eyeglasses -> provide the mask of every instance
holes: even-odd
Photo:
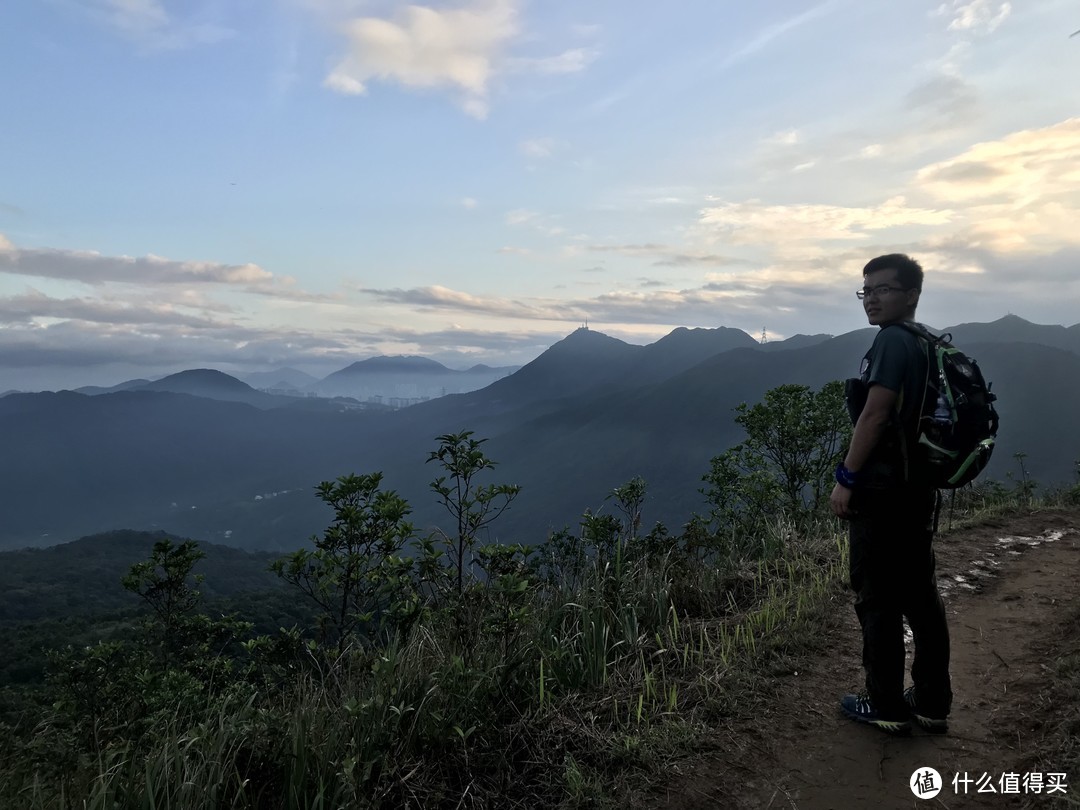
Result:
[[[856,296],[860,301],[868,297],[874,297],[879,298],[893,292],[898,292],[905,291],[905,288],[893,287],[886,284],[882,284],[869,288],[863,288],[856,291]]]

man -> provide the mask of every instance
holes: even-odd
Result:
[[[830,499],[833,513],[850,522],[850,581],[856,594],[855,607],[862,629],[866,692],[844,696],[840,707],[848,717],[896,734],[909,734],[911,718],[929,732],[945,732],[952,699],[949,675],[949,640],[945,610],[936,586],[933,540],[938,502],[936,491],[920,480],[918,465],[910,446],[921,410],[927,377],[928,359],[924,343],[901,323],[914,320],[923,282],[923,268],[907,255],[891,254],[872,259],[863,270],[864,287],[858,292],[870,324],[881,327],[863,361],[860,380],[848,394],[854,418],[860,404],[850,401],[865,396],[844,462],[836,469],[837,482]],[[915,650],[911,670],[914,686],[904,691],[904,617],[912,630]]]

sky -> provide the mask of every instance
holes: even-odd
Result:
[[[864,263],[880,253],[908,252],[926,268],[918,319],[938,328],[1013,314],[1037,323],[1080,322],[1080,105],[1080,4],[1072,0],[835,0],[813,1],[457,0],[414,5],[386,0],[18,0],[0,6],[0,392],[114,383],[204,366],[238,374],[289,366],[321,375],[372,355],[421,354],[453,367],[524,364],[582,324],[631,343],[651,343],[678,327],[734,327],[774,341],[796,334],[841,334],[867,325],[855,293]]]

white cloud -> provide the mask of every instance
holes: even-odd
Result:
[[[763,142],[770,145],[780,145],[787,146],[799,144],[802,139],[799,129],[792,129],[778,132],[766,138]]]
[[[952,5],[944,4],[939,7],[939,13],[950,17],[948,29],[954,31],[966,31],[989,34],[996,30],[1011,13],[1011,3],[997,0],[953,0]]]
[[[492,296],[479,296],[438,285],[412,289],[378,289],[366,288],[361,291],[384,302],[402,304],[428,309],[441,309],[497,316],[535,320],[573,321],[582,319],[585,314],[571,303],[547,299],[532,299],[525,301]]]
[[[916,180],[920,187],[940,198],[952,202],[965,202],[1000,199],[1004,195],[1018,204],[1066,193],[1075,198],[1080,184],[1080,118],[1071,118],[1050,127],[1015,132],[999,140],[976,144],[957,157],[926,166],[917,173]]]
[[[354,16],[337,25],[347,42],[348,52],[323,80],[327,88],[348,95],[365,95],[372,81],[397,84],[410,89],[449,90],[463,111],[479,120],[488,116],[493,79],[504,74],[564,75],[584,71],[599,55],[597,48],[572,48],[550,56],[530,56],[510,55],[510,48],[522,32],[521,13],[522,0],[464,0],[464,4],[448,8],[410,4],[391,17]],[[355,14],[355,8],[349,8],[348,13]]]
[[[359,17],[348,21],[341,27],[349,43],[349,53],[331,72],[324,82],[331,89],[356,95],[365,92],[367,82],[374,80],[394,82],[410,88],[449,88],[460,93],[460,103],[469,114],[479,118],[486,116],[489,84],[504,50],[519,30],[517,0],[478,0],[472,6],[443,10],[417,5],[409,5],[392,20],[373,17]]]
[[[160,302],[132,302],[111,298],[73,298],[61,299],[48,296],[31,288],[27,293],[17,296],[0,297],[0,324],[28,324],[40,319],[55,319],[114,324],[162,325],[167,324],[197,329],[226,327],[224,322],[181,312],[171,304]]]
[[[1076,227],[1080,212],[1080,117],[1045,128],[1015,132],[1000,140],[976,144],[957,157],[926,166],[916,174],[915,181],[921,191],[960,208],[964,227],[957,235],[971,245],[1005,253],[1023,252],[1040,253],[1080,244],[1080,232]]]
[[[515,226],[525,224],[536,220],[540,215],[536,212],[525,209],[516,209],[508,212],[505,216],[505,221],[507,225]]]
[[[334,73],[324,78],[324,86],[330,89],[345,95],[354,95],[358,96],[367,94],[367,90],[363,83],[351,76],[340,73]]]
[[[636,244],[595,244],[586,246],[585,250],[592,252],[607,252],[627,257],[652,259],[652,265],[658,267],[709,266],[733,266],[744,264],[744,260],[736,257],[657,243],[640,243]]]
[[[519,151],[528,158],[541,159],[551,156],[555,148],[555,140],[549,137],[524,140],[519,145]]]
[[[460,200],[460,204],[465,208],[469,210],[473,210],[478,206],[478,202],[475,198],[469,197],[464,197]]]
[[[184,261],[172,260],[150,254],[143,257],[110,256],[94,251],[82,251],[47,248],[18,248],[0,236],[0,273],[76,281],[94,285],[110,282],[150,284],[207,283],[245,285],[263,285],[275,281],[273,274],[253,263],[231,264],[203,261]]]
[[[870,144],[864,147],[860,151],[860,157],[866,159],[875,158],[881,156],[884,150],[882,145],[877,143],[873,144]]]
[[[656,284],[646,284],[650,289],[610,290],[588,298],[531,298],[513,299],[491,296],[478,296],[441,286],[406,289],[366,289],[362,291],[384,303],[408,306],[427,312],[465,313],[488,318],[577,323],[587,319],[595,323],[620,324],[650,324],[670,328],[677,325],[716,325],[735,313],[759,323],[762,318],[776,313],[778,307],[806,306],[808,300],[827,308],[836,297],[838,282],[835,268],[784,267],[749,271],[744,273],[719,275],[703,286],[681,289],[652,289]]]
[[[939,225],[949,222],[950,212],[910,207],[901,195],[876,206],[861,208],[819,204],[767,205],[753,201],[740,203],[725,203],[701,210],[698,223],[704,233],[721,237],[733,244],[753,244],[767,246],[835,240],[865,239],[871,232],[909,225]]]
[[[558,55],[547,57],[517,57],[507,60],[507,68],[511,70],[550,75],[572,74],[585,70],[599,55],[599,50],[588,48],[577,48],[565,51]]]

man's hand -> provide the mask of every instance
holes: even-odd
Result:
[[[845,520],[850,520],[855,513],[852,511],[850,505],[853,491],[836,483],[830,497],[830,505],[834,515]]]

